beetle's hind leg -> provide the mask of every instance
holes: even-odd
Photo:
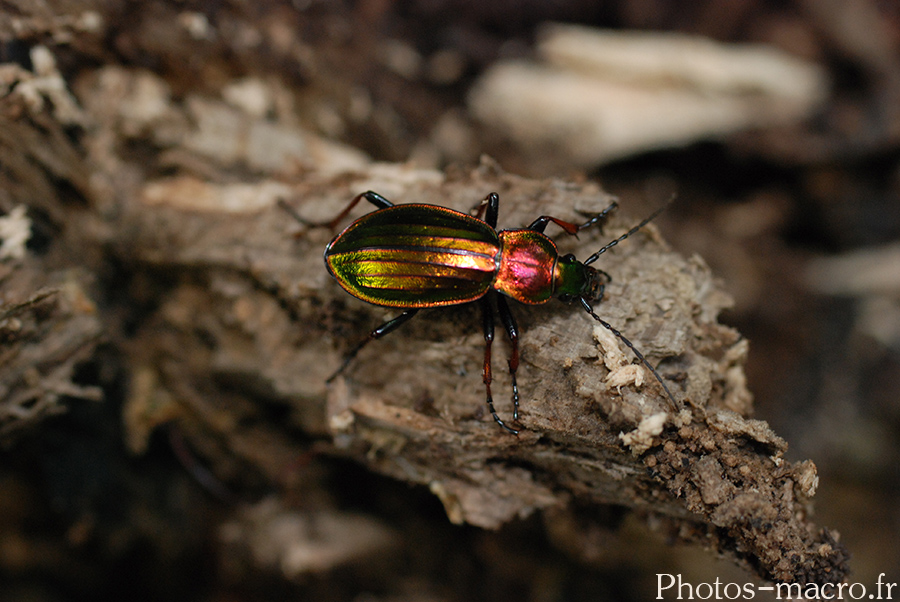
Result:
[[[300,223],[308,227],[324,227],[334,231],[338,224],[343,221],[353,208],[364,198],[378,209],[382,209],[394,206],[394,204],[376,192],[368,191],[354,197],[348,204],[336,217],[329,221],[325,222],[314,222],[306,219],[299,215],[296,210],[280,198],[278,201],[279,206]]]
[[[495,409],[491,392],[492,375],[491,364],[491,349],[494,336],[494,327],[493,308],[490,302],[490,295],[485,295],[480,301],[482,310],[485,345],[485,351],[483,369],[483,380],[486,390],[486,400],[490,413],[497,424],[504,429],[512,434],[517,435],[518,431],[510,427],[500,418]],[[514,383],[516,411],[517,416],[518,399],[517,388]],[[510,364],[511,374],[514,374],[512,370],[512,364]],[[518,362],[517,353],[516,351],[516,363]],[[515,384],[515,378],[513,375],[513,381]]]
[[[345,356],[341,366],[325,381],[328,383],[332,382],[335,378],[345,370],[350,363],[357,355],[369,342],[382,337],[397,329],[411,319],[419,310],[417,307],[406,311],[375,329]]]

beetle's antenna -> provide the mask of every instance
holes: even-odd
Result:
[[[634,234],[654,219],[671,205],[676,198],[674,194],[669,201],[658,208],[638,224],[621,236],[603,246],[603,247],[584,261],[584,265],[589,265],[597,260],[599,256],[612,247]]]
[[[673,411],[678,411],[680,406],[655,368],[647,361],[643,355],[624,335],[611,325],[596,314],[586,299],[579,297],[582,307],[597,321],[622,341],[651,372],[665,391],[671,403],[671,407]]]

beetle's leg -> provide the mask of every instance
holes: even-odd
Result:
[[[397,329],[411,319],[419,310],[418,307],[404,312],[395,318],[383,324],[374,330],[354,348],[346,355],[341,365],[325,382],[331,383],[339,374],[341,374],[360,351],[364,347],[371,341],[382,337]]]
[[[491,348],[494,336],[494,329],[493,308],[490,302],[490,295],[485,295],[480,301],[482,310],[484,337],[485,341],[485,350],[483,370],[483,380],[486,390],[486,399],[489,410],[492,416],[499,426],[511,433],[517,435],[518,432],[505,424],[498,415],[495,409],[491,393],[492,372],[491,371]]]
[[[605,281],[600,282],[599,286],[596,292],[596,301],[598,302],[602,301],[605,290],[606,285],[612,282],[612,277],[605,271],[601,269],[596,269],[597,272],[603,277]]]
[[[302,217],[291,207],[284,201],[279,199],[278,203],[284,209],[296,220],[307,227],[326,227],[334,231],[338,225],[363,198],[372,204],[378,209],[382,209],[392,207],[393,203],[377,193],[371,191],[367,191],[354,197],[345,208],[336,217],[329,221],[325,222],[313,222]]]
[[[671,409],[676,412],[679,411],[679,405],[660,375],[654,367],[648,362],[640,351],[619,331],[607,322],[600,318],[594,311],[590,304],[584,297],[580,297],[579,299],[584,309],[597,321],[625,344],[635,355],[642,364],[648,368],[656,379],[661,385],[670,400]]]
[[[508,362],[512,385],[514,406],[513,419],[518,421],[519,405],[519,393],[517,385],[516,374],[519,362],[518,333],[518,328],[513,315],[505,298],[501,295],[496,295],[497,301],[498,313],[501,321],[506,331],[511,344],[511,353]]]
[[[393,203],[377,193],[372,191],[368,191],[358,195],[352,199],[345,209],[334,218],[331,221],[315,225],[326,226],[332,230],[336,229],[337,225],[346,217],[359,202],[360,200],[365,199],[376,207],[376,209],[382,209],[392,207]]]
[[[588,265],[596,261],[602,253],[603,253],[635,233],[646,225],[666,209],[675,199],[674,194],[669,202],[661,206],[654,211],[647,217],[623,235],[605,245],[599,250],[584,261],[584,265]]]
[[[475,208],[475,217],[484,221],[493,228],[496,228],[498,219],[499,209],[499,196],[495,191],[487,195]]]
[[[577,235],[578,232],[594,225],[601,221],[611,212],[615,210],[618,206],[617,202],[613,202],[598,214],[594,215],[587,221],[582,224],[577,224],[561,220],[551,216],[541,216],[529,225],[527,229],[543,233],[548,223],[553,222],[562,228],[567,233],[571,235]]]
[[[173,425],[168,428],[169,444],[176,458],[192,477],[206,490],[219,500],[236,506],[240,501],[237,495],[233,492],[199,461],[186,442],[183,433]]]

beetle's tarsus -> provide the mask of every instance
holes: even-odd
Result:
[[[492,398],[490,394],[490,390],[488,388],[487,404],[490,412],[495,422],[501,427],[508,432],[514,435],[518,435],[519,431],[508,426],[499,416],[496,411],[494,407]],[[517,408],[514,416],[514,420],[517,420]]]
[[[382,337],[397,329],[411,319],[420,309],[414,308],[405,311],[398,316],[386,322],[374,330],[345,356],[339,368],[330,376],[326,379],[326,383],[331,383],[338,375],[342,373],[357,355],[369,342]]]
[[[572,222],[568,222],[551,216],[544,215],[539,217],[526,228],[543,234],[548,224],[552,222],[562,228],[565,232],[578,238],[578,232],[593,226],[597,224],[618,207],[618,203],[614,201],[602,211],[597,214],[589,214],[590,218],[585,222],[581,224],[576,224]]]
[[[294,219],[296,221],[302,225],[311,228],[320,227],[324,225],[312,222],[304,218],[291,206],[283,199],[279,198],[277,201],[278,206]]]
[[[287,212],[290,216],[301,224],[309,228],[327,228],[334,231],[338,225],[363,198],[375,206],[377,210],[383,209],[394,206],[393,203],[379,194],[373,191],[368,191],[358,195],[352,199],[344,209],[335,217],[331,220],[326,222],[314,222],[302,217],[298,212],[285,201],[279,198],[277,202],[280,207]]]
[[[519,393],[516,379],[515,372],[511,370],[512,381],[513,399],[514,406],[513,413],[513,420],[518,422],[519,414]]]
[[[505,298],[501,295],[494,295],[497,300],[497,304],[498,314],[506,332],[511,345],[511,350],[509,359],[507,363],[512,384],[513,394],[513,419],[518,421],[519,413],[519,395],[516,375],[519,363],[518,328],[514,317]]]
[[[674,194],[667,203],[659,207],[643,220],[624,234],[603,246],[603,247],[584,261],[583,265],[589,265],[595,262],[599,256],[609,249],[615,246],[641,229],[662,213],[676,198]]]
[[[326,379],[326,384],[330,384],[343,372],[346,367],[350,362],[350,360],[345,359],[341,366]]]

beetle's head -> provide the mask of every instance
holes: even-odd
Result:
[[[586,291],[580,296],[589,302],[601,301],[603,296],[606,284],[610,281],[609,275],[605,272],[589,266],[584,266],[587,282]]]
[[[584,264],[576,259],[574,255],[569,254],[559,258],[557,265],[556,292],[560,300],[568,302],[578,299],[584,299],[590,303],[598,301],[602,298],[606,284],[610,281],[610,277],[605,272]]]

